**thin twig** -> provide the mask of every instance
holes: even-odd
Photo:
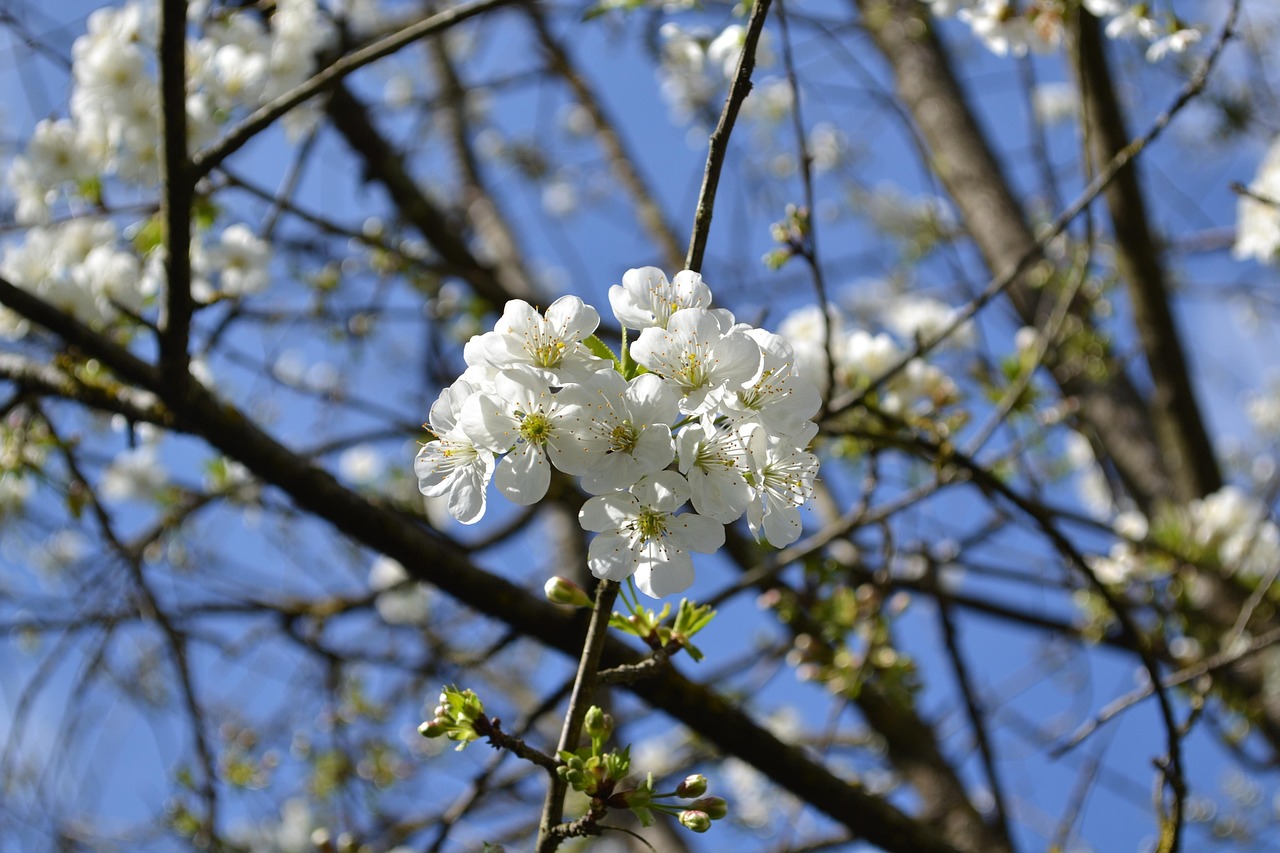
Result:
[[[825,412],[828,401],[835,388],[835,360],[833,355],[836,331],[832,322],[824,276],[818,254],[815,196],[812,171],[812,159],[808,149],[801,104],[801,94],[796,71],[784,0],[778,0],[777,16],[781,32],[784,67],[792,99],[792,117],[804,197],[806,227],[799,252],[809,268],[821,310],[826,364],[826,392],[822,398],[820,411],[814,418],[819,421]]]
[[[577,748],[588,707],[595,690],[613,605],[618,592],[618,583],[604,579],[598,587],[569,706],[560,737],[558,751],[572,751]],[[554,853],[564,836],[560,832],[567,783],[557,775],[553,777],[542,811],[536,849],[537,853]]]
[[[987,730],[987,722],[982,705],[978,699],[969,668],[959,644],[958,633],[949,598],[944,585],[937,576],[938,565],[930,561],[937,589],[937,611],[943,631],[944,644],[959,686],[993,799],[998,827],[1012,851],[1014,839],[1009,820],[1009,811],[996,763],[994,748]]]
[[[727,153],[729,138],[741,107],[752,87],[751,78],[755,63],[755,54],[771,0],[755,0],[747,26],[743,46],[734,77],[718,122],[709,140],[709,151],[684,268],[697,272],[701,270],[711,223],[720,175]]]
[[[1161,689],[1171,689],[1222,669],[1227,668],[1280,642],[1280,626],[1259,636],[1243,647],[1233,650],[1228,649],[1205,660],[1171,674],[1159,682]],[[1069,739],[1054,748],[1051,754],[1055,758],[1075,748],[1104,724],[1156,692],[1151,681],[1114,700],[1102,709],[1094,718],[1077,729]]]
[[[232,128],[219,140],[196,154],[192,159],[191,180],[197,180],[206,175],[255,136],[295,107],[332,86],[350,74],[430,34],[443,31],[470,18],[509,4],[516,0],[479,0],[446,10],[396,32],[338,59],[296,87],[260,107]]]

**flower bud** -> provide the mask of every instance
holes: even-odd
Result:
[[[418,729],[419,734],[426,738],[434,738],[445,734],[445,729],[440,720],[435,719],[421,723]]]
[[[591,601],[585,592],[580,587],[564,577],[554,576],[547,581],[544,587],[544,593],[547,599],[553,603],[582,608],[591,606]]]
[[[712,796],[699,799],[690,804],[690,808],[705,814],[712,820],[716,820],[724,818],[727,814],[727,802],[724,798]]]
[[[686,810],[680,813],[679,819],[680,823],[689,830],[700,833],[707,832],[711,827],[712,822],[710,817],[705,812],[694,810]]]
[[[591,706],[587,712],[584,723],[587,734],[594,740],[605,740],[611,735],[613,728],[613,720],[611,716],[605,713],[597,706]]]
[[[681,798],[692,799],[702,796],[706,792],[708,784],[706,777],[701,774],[695,774],[689,776],[676,787],[676,795]]]

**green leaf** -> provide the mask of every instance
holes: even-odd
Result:
[[[615,368],[621,372],[621,364],[618,358],[608,346],[597,335],[592,335],[582,342],[593,354],[601,358],[607,359],[614,363]]]

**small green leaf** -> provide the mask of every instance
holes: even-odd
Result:
[[[596,335],[592,335],[582,342],[594,355],[612,361],[617,369],[621,372],[621,364],[616,354]]]

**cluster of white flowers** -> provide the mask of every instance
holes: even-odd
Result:
[[[1046,53],[1058,48],[1063,38],[1063,11],[1059,3],[1037,0],[1021,11],[1009,0],[977,0],[958,9],[957,17],[969,25],[973,32],[993,54],[1024,56],[1030,51]]]
[[[479,521],[486,509],[485,492],[491,478],[501,493],[519,505],[535,504],[548,492],[552,467],[579,478],[590,497],[579,515],[583,528],[597,533],[589,548],[589,564],[595,576],[619,581],[634,575],[641,590],[658,598],[686,589],[694,578],[689,551],[712,553],[724,543],[724,527],[745,514],[753,534],[781,547],[801,535],[800,507],[810,496],[819,460],[805,449],[818,428],[810,419],[821,405],[817,389],[797,373],[793,348],[781,337],[736,321],[728,310],[710,308],[712,294],[698,273],[683,270],[670,281],[657,267],[630,269],[608,295],[615,315],[622,327],[639,332],[620,362],[600,355],[606,348],[595,337],[599,313],[574,295],[557,299],[543,314],[519,299],[509,302],[493,331],[471,338],[464,350],[468,370],[439,396],[429,415],[435,439],[421,448],[414,465],[422,492],[431,497],[447,496],[451,514],[464,524]]]
[[[905,356],[907,351],[889,334],[884,332],[873,334],[859,327],[846,332],[846,319],[833,307],[829,308],[825,324],[821,309],[816,306],[806,306],[789,314],[779,325],[779,333],[791,344],[798,373],[821,389],[826,389],[831,372],[828,368],[828,350],[834,362],[835,392],[862,388],[879,378]],[[927,414],[959,400],[959,387],[940,367],[915,357],[887,383],[880,393],[879,408],[891,414]],[[925,341],[941,332],[954,315],[954,310],[933,300],[919,299],[901,303],[901,310],[889,313],[883,320],[905,341],[911,342],[918,334]],[[963,339],[971,339],[972,331],[963,326],[956,332]]]
[[[930,4],[933,14],[943,17],[955,16],[966,23],[990,51],[998,55],[1024,56],[1030,51],[1045,53],[1058,49],[1062,45],[1068,0],[1033,0],[1021,4],[1015,0],[921,0]],[[1108,21],[1105,30],[1107,38],[1127,40],[1138,38],[1148,42],[1146,57],[1149,62],[1158,62],[1171,53],[1180,53],[1202,39],[1200,28],[1185,26],[1170,14],[1163,29],[1151,15],[1147,2],[1128,0],[1079,0],[1091,14]]]
[[[1153,577],[1167,572],[1169,563],[1166,551],[1149,552],[1141,545],[1150,535],[1172,550],[1216,564],[1226,573],[1248,580],[1257,580],[1280,564],[1280,527],[1272,520],[1265,504],[1234,486],[1227,486],[1210,495],[1162,512],[1153,526],[1139,513],[1132,511],[1120,514],[1113,525],[1123,540],[1114,545],[1108,557],[1095,558],[1090,564],[1104,582],[1119,583]]]
[[[1249,194],[1241,194],[1238,202],[1237,221],[1237,233],[1233,251],[1234,256],[1239,259],[1255,258],[1262,263],[1273,263],[1280,259],[1280,136],[1272,142],[1253,181],[1248,188]]]
[[[73,83],[69,118],[39,122],[24,155],[13,159],[8,178],[16,197],[18,221],[28,223],[47,222],[51,205],[64,188],[83,193],[102,176],[111,175],[131,184],[153,186],[159,179],[159,142],[161,138],[161,104],[154,62],[158,32],[158,4],[153,0],[136,0],[119,7],[99,8],[88,17],[86,33],[73,43]],[[214,140],[220,124],[297,86],[312,73],[315,54],[333,38],[333,28],[313,0],[279,0],[268,29],[257,14],[220,12],[204,29],[202,37],[187,40],[187,92],[188,144],[193,150]],[[200,15],[202,4],[192,4],[192,17]]]
[[[1258,578],[1280,563],[1280,529],[1270,517],[1267,506],[1233,486],[1228,486],[1202,499],[1192,501],[1184,511],[1187,527],[1196,546],[1214,554],[1225,572],[1247,578]]]
[[[28,229],[22,243],[7,247],[0,259],[0,273],[8,280],[38,295],[54,306],[88,323],[107,322],[116,318],[120,309],[137,313],[148,295],[149,284],[137,256],[120,244],[115,225],[109,220],[86,217],[46,227],[39,226]],[[28,328],[26,324],[9,315],[10,319],[0,318],[0,336],[13,339],[23,336]]]
[[[163,285],[162,257],[154,245],[126,246],[119,241],[115,224],[85,212],[103,202],[107,178],[132,187],[153,188],[159,179],[162,110],[155,61],[159,9],[155,0],[134,0],[122,6],[98,9],[89,16],[85,34],[74,41],[69,117],[39,121],[23,153],[11,159],[7,177],[17,222],[31,226],[20,243],[7,245],[0,260],[0,274],[89,324],[102,325],[118,318],[120,309],[136,314]],[[202,2],[190,6],[192,24],[207,16],[201,35],[187,40],[187,91],[188,145],[192,151],[213,141],[223,124],[300,84],[312,73],[316,53],[332,40],[335,30],[314,0],[279,0],[268,28],[259,15],[248,12],[208,11]],[[244,225],[230,225],[207,249],[200,234],[193,235],[194,295],[200,301],[251,294],[266,286],[270,248]],[[27,327],[7,311],[0,311],[0,335],[13,339],[24,334]],[[286,118],[286,127],[298,128],[315,116],[297,109]],[[61,204],[73,218],[50,225]],[[144,233],[149,226],[142,224],[125,234]]]

